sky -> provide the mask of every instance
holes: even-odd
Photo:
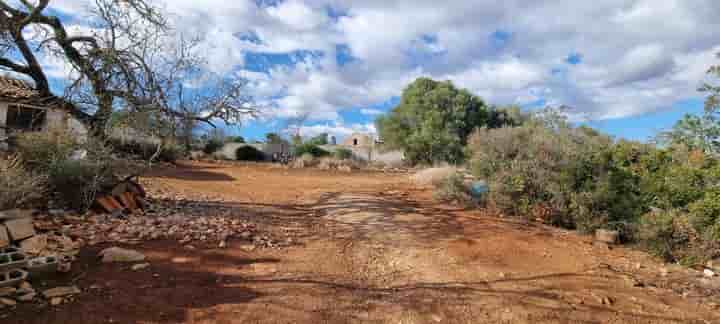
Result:
[[[203,47],[211,70],[221,74],[234,73],[249,80],[248,90],[265,109],[262,117],[227,131],[251,139],[261,139],[265,132],[284,130],[286,118],[305,114],[309,116],[301,131],[304,137],[326,132],[341,138],[355,131],[375,132],[373,120],[396,105],[404,87],[420,76],[453,81],[456,86],[468,89],[493,105],[515,104],[530,109],[546,105],[573,107],[573,121],[591,125],[618,137],[644,140],[669,127],[684,114],[701,112],[703,95],[696,90],[706,78],[708,66],[720,63],[716,55],[720,50],[719,24],[720,0],[556,0],[552,1],[518,0],[493,1],[435,0],[158,0],[178,32],[205,36]],[[52,0],[51,6],[67,24],[83,28],[83,13],[90,0]],[[61,77],[63,69],[54,62],[45,62],[56,67],[54,77]]]

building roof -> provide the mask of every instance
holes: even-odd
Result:
[[[57,98],[53,97],[42,97],[39,92],[28,82],[7,76],[0,75],[0,101],[5,101],[24,104],[41,106],[50,105],[57,102]]]

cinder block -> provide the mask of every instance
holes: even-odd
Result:
[[[24,218],[11,219],[6,221],[5,225],[10,236],[13,241],[17,241],[25,239],[33,236],[36,234],[33,223],[31,217],[22,217]]]
[[[0,224],[0,248],[4,248],[10,245],[11,241],[9,235],[7,231],[7,227],[3,224]]]
[[[0,254],[0,272],[12,270],[12,269],[23,268],[27,266],[28,260],[27,256],[20,252],[11,252],[13,253]]]
[[[59,260],[58,257],[52,256],[46,256],[32,259],[28,261],[27,266],[28,271],[31,277],[36,277],[45,274],[57,272],[59,264]]]
[[[28,275],[26,271],[18,269],[14,269],[16,270],[12,270],[5,272],[0,272],[0,287],[11,287],[16,286],[27,279]]]

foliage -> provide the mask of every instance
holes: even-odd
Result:
[[[246,143],[245,139],[241,136],[231,136],[227,138],[227,141],[233,143]]]
[[[90,207],[94,201],[97,193],[106,189],[114,183],[112,169],[109,164],[104,161],[98,160],[58,160],[51,164],[49,171],[49,185],[59,194],[61,201],[71,208],[77,210],[84,210]]]
[[[337,148],[333,153],[333,157],[339,160],[343,160],[350,159],[353,157],[353,153],[350,149],[344,148]]]
[[[131,141],[124,141],[113,139],[107,141],[107,142],[115,152],[122,153],[127,158],[138,158],[144,160],[149,160],[153,159],[164,162],[174,162],[178,159],[182,158],[186,153],[185,149],[181,146],[170,144],[159,144],[147,142]]]
[[[307,141],[307,143],[315,145],[328,145],[329,141],[329,134],[327,133],[323,133],[314,137]]]
[[[459,163],[464,160],[463,148],[473,130],[479,127],[498,127],[507,123],[509,114],[491,109],[478,97],[471,94],[468,90],[456,88],[450,81],[440,82],[425,78],[419,78],[407,87],[403,92],[400,104],[388,114],[377,119],[376,123],[380,135],[389,149],[403,149],[409,162],[415,164],[421,163],[432,164],[439,162]]]
[[[581,128],[572,128],[562,124],[555,130],[541,123],[533,122],[521,127],[494,129],[482,129],[472,136],[469,146],[470,164],[474,174],[480,178],[487,179],[491,189],[488,198],[494,206],[508,213],[542,219],[548,223],[588,231],[616,222],[632,219],[642,208],[637,190],[638,179],[631,173],[618,165],[610,138],[593,133]]]
[[[715,115],[710,113],[706,113],[700,116],[687,114],[680,120],[676,123],[670,131],[662,132],[659,136],[659,140],[667,143],[671,145],[683,145],[693,149],[701,150],[707,153],[720,153],[720,124]]]
[[[209,139],[202,151],[206,154],[212,154],[220,150],[224,145],[222,141],[218,139],[212,138],[213,139]]]
[[[267,133],[266,136],[266,142],[270,144],[279,144],[284,142],[284,141],[281,136],[276,133]]]
[[[80,148],[80,144],[76,140],[74,135],[62,130],[47,130],[49,131],[20,133],[15,139],[14,146],[25,166],[31,170],[40,172],[47,170],[52,162],[68,158],[74,151]]]
[[[433,193],[435,198],[441,200],[446,201],[469,202],[471,199],[467,188],[464,183],[464,177],[459,172],[454,172],[446,177],[438,184],[437,184]]]
[[[305,143],[295,147],[294,152],[295,156],[302,156],[305,154],[309,154],[314,157],[322,157],[329,156],[331,153],[323,149],[318,146],[311,143]]]
[[[10,209],[20,207],[42,196],[46,190],[45,186],[46,182],[46,177],[29,172],[22,164],[22,160],[19,157],[13,156],[7,159],[0,158],[0,210]]]
[[[262,161],[266,158],[263,152],[250,145],[240,146],[236,151],[236,159],[240,161]]]

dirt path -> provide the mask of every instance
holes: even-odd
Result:
[[[494,217],[434,202],[426,190],[411,188],[406,176],[364,173],[342,174],[317,171],[275,169],[265,166],[196,166],[158,171],[151,181],[157,194],[173,194],[202,203],[235,208],[240,216],[255,220],[274,236],[292,239],[292,246],[282,249],[248,249],[245,243],[232,241],[227,249],[186,250],[175,242],[151,242],[135,247],[146,253],[152,264],[151,272],[131,272],[124,266],[100,264],[93,256],[100,246],[85,252],[80,269],[72,275],[86,292],[75,302],[58,308],[22,309],[8,319],[13,323],[413,323],[720,323],[720,312],[698,302],[703,298],[682,297],[672,290],[674,280],[692,280],[685,271],[674,269],[668,277],[660,276],[660,264],[639,252],[595,246],[588,239],[569,232]]]

